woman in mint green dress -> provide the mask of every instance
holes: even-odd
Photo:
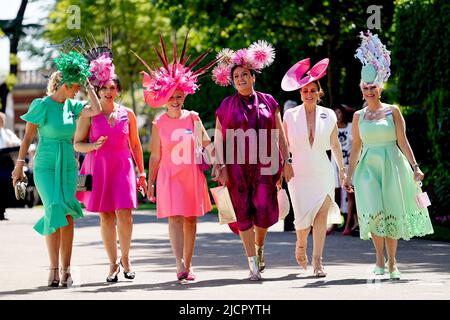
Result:
[[[408,240],[415,236],[423,236],[434,232],[427,209],[418,207],[415,198],[419,191],[418,183],[425,178],[417,163],[405,133],[405,121],[398,107],[382,103],[380,99],[384,81],[389,77],[389,61],[381,62],[368,59],[362,60],[365,65],[362,71],[362,80],[360,86],[363,97],[368,105],[354,114],[352,132],[353,138],[352,153],[350,157],[349,171],[345,186],[348,191],[352,192],[352,176],[356,201],[360,231],[360,238],[364,240],[372,239],[376,252],[376,266],[373,272],[377,275],[385,274],[384,244],[386,244],[389,274],[391,279],[401,279],[396,263],[397,243],[399,239]],[[363,43],[359,50],[365,51],[367,47],[371,49],[376,48],[383,51],[361,56],[378,57],[389,57],[388,53],[377,37],[370,34],[366,36],[362,35]]]
[[[38,131],[39,141],[35,157],[34,180],[44,206],[44,216],[38,220],[34,227],[36,231],[45,236],[50,260],[50,270],[48,285],[54,287],[58,286],[60,281],[62,286],[69,286],[72,282],[69,266],[71,258],[73,238],[73,220],[83,216],[81,206],[75,197],[77,176],[78,172],[72,142],[76,127],[76,121],[80,116],[89,117],[96,115],[101,111],[100,104],[92,86],[88,83],[87,90],[91,103],[90,107],[81,101],[72,100],[80,88],[80,83],[85,83],[87,74],[89,75],[87,60],[82,56],[74,52],[68,54],[63,54],[56,62],[59,71],[54,72],[51,76],[48,85],[46,97],[33,100],[27,113],[20,118],[27,122],[24,138],[21,145],[16,166],[12,174],[13,184],[24,177],[23,168],[25,156],[31,143]],[[61,254],[61,279],[58,271]]]

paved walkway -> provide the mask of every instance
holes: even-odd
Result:
[[[267,270],[263,273],[264,281],[252,282],[246,280],[248,269],[239,237],[231,233],[227,226],[218,225],[216,215],[211,214],[199,219],[196,249],[193,261],[198,278],[196,282],[184,286],[175,282],[175,268],[167,233],[166,220],[157,220],[153,211],[136,211],[134,215],[134,230],[132,246],[132,259],[137,276],[134,281],[126,280],[121,272],[117,285],[104,283],[108,268],[107,258],[100,237],[98,217],[94,214],[86,214],[85,218],[77,221],[73,257],[73,274],[76,286],[69,289],[51,289],[46,287],[48,259],[44,239],[31,228],[42,213],[42,208],[28,209],[8,209],[6,214],[10,221],[0,221],[0,299],[175,299],[198,300],[221,299],[272,299],[276,300],[333,299],[353,300],[358,299],[450,299],[450,243],[435,242],[417,239],[399,242],[398,262],[404,278],[394,283],[385,276],[373,276],[371,272],[374,260],[374,253],[371,242],[335,234],[327,237],[324,260],[328,277],[320,279],[312,277],[312,268],[302,272],[296,264],[294,256],[295,232],[282,232],[282,222],[275,225],[268,234],[266,248]],[[310,238],[308,252],[310,256],[312,240]]]

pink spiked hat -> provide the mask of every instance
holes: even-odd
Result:
[[[204,59],[211,49],[203,53],[188,65],[189,56],[185,56],[188,34],[186,34],[181,55],[177,60],[177,50],[175,36],[173,43],[173,61],[171,64],[168,60],[165,43],[161,35],[160,36],[161,53],[157,48],[153,48],[162,64],[160,68],[152,70],[143,59],[133,52],[144,65],[150,73],[142,71],[143,76],[144,100],[148,106],[155,108],[164,106],[177,88],[182,90],[186,94],[194,94],[199,87],[197,83],[198,77],[205,73],[219,61],[215,59],[209,63],[193,72],[193,69]]]

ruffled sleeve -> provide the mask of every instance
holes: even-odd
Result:
[[[20,118],[25,121],[39,126],[43,126],[45,124],[46,120],[46,112],[47,108],[46,107],[43,99],[41,98],[37,98],[32,101],[26,114],[22,115]]]
[[[69,107],[69,111],[70,109],[74,115],[75,119],[78,119],[83,109],[87,104],[89,102],[85,101],[82,101],[70,99],[67,100],[67,102]]]
[[[199,113],[195,111],[190,111],[190,116],[192,117],[193,121],[201,121],[199,117]]]

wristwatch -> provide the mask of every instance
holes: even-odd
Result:
[[[290,157],[286,159],[285,158],[284,163],[286,163],[291,164],[292,166],[293,161],[291,157]]]

